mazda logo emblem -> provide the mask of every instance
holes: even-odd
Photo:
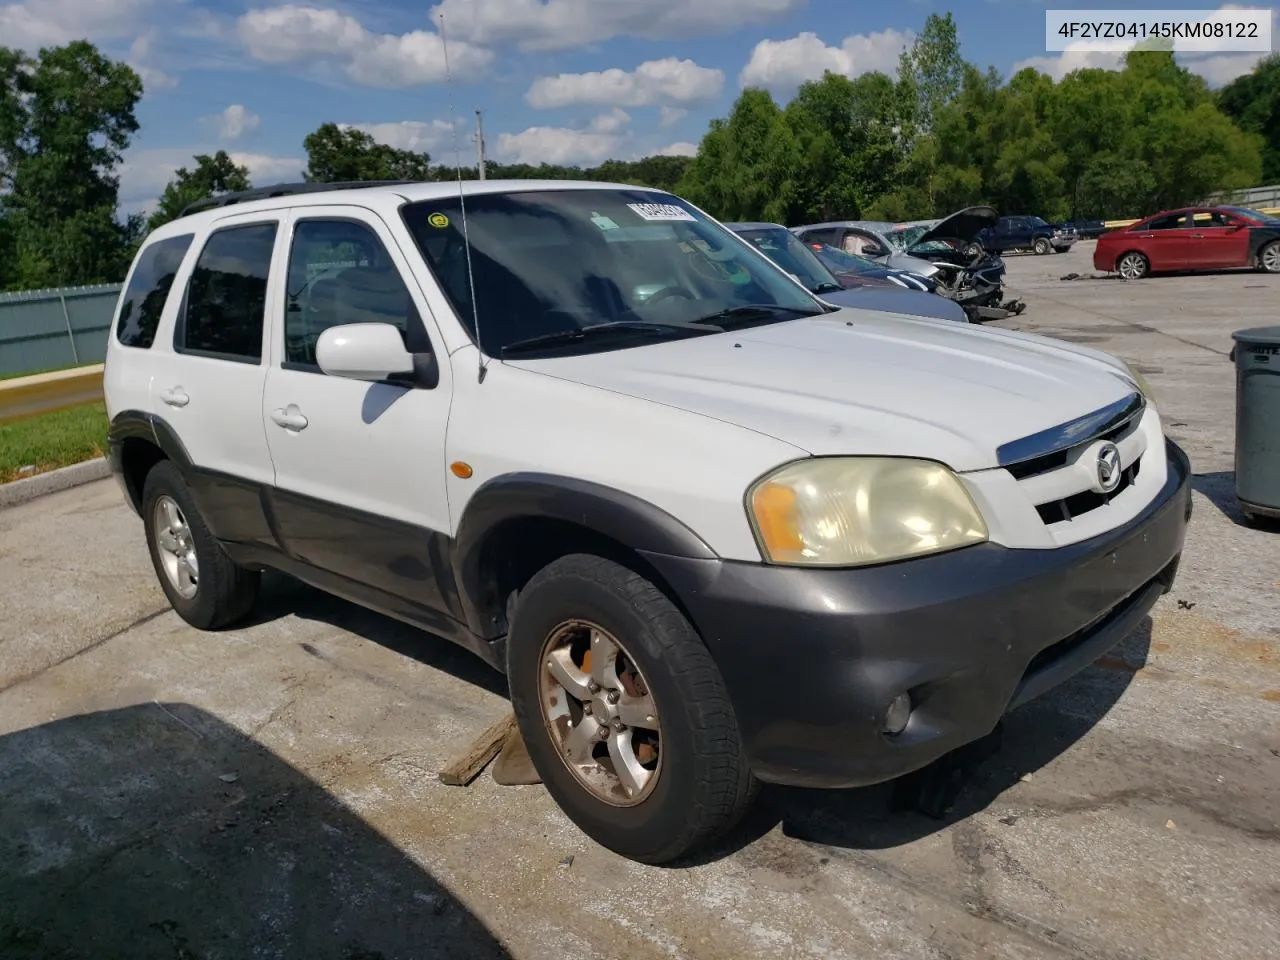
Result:
[[[1122,477],[1120,454],[1117,447],[1114,443],[1108,442],[1101,445],[1098,449],[1096,463],[1098,486],[1099,490],[1104,493],[1110,493],[1118,487]]]

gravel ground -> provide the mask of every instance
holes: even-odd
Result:
[[[149,566],[140,526],[108,480],[0,511],[0,890],[0,957],[8,958],[528,958],[789,957],[1238,959],[1272,957],[1280,937],[1280,535],[1242,527],[1232,499],[1232,330],[1273,319],[1275,278],[1249,273],[1123,281],[1058,277],[1090,273],[1089,243],[1063,256],[1009,258],[1010,282],[1030,303],[1025,315],[1002,324],[1098,346],[1141,364],[1157,395],[1169,432],[1188,448],[1196,473],[1195,511],[1178,585],[1140,629],[1095,667],[1008,718],[1002,749],[979,769],[945,822],[889,811],[886,788],[843,792],[769,791],[744,829],[696,864],[658,870],[629,863],[589,843],[537,787],[497,787],[486,774],[467,789],[441,786],[434,772],[505,709],[501,678],[450,645],[291,582],[272,578],[254,622],[214,636],[190,630],[166,607]]]

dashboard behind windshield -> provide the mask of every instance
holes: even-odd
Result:
[[[496,357],[510,344],[603,323],[687,323],[720,311],[749,306],[776,306],[802,313],[820,313],[824,308],[763,255],[673,195],[639,190],[581,189],[471,195],[465,201],[472,279],[468,278],[467,252],[462,230],[461,204],[457,196],[407,204],[401,215],[461,322],[474,339],[477,316],[482,351]]]

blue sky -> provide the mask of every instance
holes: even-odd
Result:
[[[1057,76],[1076,66],[1113,66],[1117,57],[1103,53],[1045,54],[1043,1],[1031,0],[501,0],[0,0],[0,43],[32,50],[84,36],[138,69],[148,90],[138,110],[141,129],[121,171],[124,208],[145,209],[175,170],[197,152],[225,149],[248,167],[257,184],[296,179],[304,166],[303,136],[325,121],[361,126],[386,143],[430,152],[438,161],[454,159],[451,116],[461,119],[460,148],[471,163],[474,109],[483,110],[488,154],[496,160],[595,164],[610,157],[631,158],[659,152],[692,153],[711,117],[723,116],[744,85],[765,86],[784,102],[800,82],[830,69],[852,76],[875,69],[893,71],[899,54],[931,12],[953,12],[966,59],[1007,73],[1027,62]],[[1219,54],[1186,60],[1215,86],[1251,69],[1257,54]],[[1177,1],[1089,3],[1054,0],[1052,7],[1204,8],[1213,4]],[[454,83],[446,84],[438,17],[443,12]]]

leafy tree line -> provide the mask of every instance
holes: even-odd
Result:
[[[951,14],[929,17],[916,43],[902,55],[895,76],[875,72],[852,79],[830,73],[806,85],[783,107],[764,90],[746,89],[726,118],[712,121],[695,158],[653,156],[634,161],[609,160],[594,168],[488,163],[489,178],[584,179],[642,184],[676,191],[725,219],[765,219],[794,223],[840,217],[926,218],[979,202],[1052,219],[1131,216],[1201,198],[1212,192],[1280,181],[1280,56],[1273,56],[1216,95],[1163,51],[1131,52],[1121,71],[1079,70],[1059,82],[1029,69],[1006,80],[963,61]],[[43,49],[34,57],[0,46],[0,290],[120,281],[142,236],[202,198],[250,187],[249,172],[221,150],[176,170],[152,214],[120,216],[117,170],[138,126],[135,110],[144,88],[131,67],[105,57],[88,41]],[[327,122],[304,139],[308,181],[379,180],[453,180],[459,171],[422,153],[380,144],[364,132]],[[463,179],[476,178],[475,167],[462,168]]]
[[[1084,69],[1057,81],[1028,67],[1005,81],[992,69],[983,71],[962,59],[952,16],[930,15],[915,44],[901,55],[896,77],[877,72],[851,79],[832,73],[804,85],[784,108],[762,89],[745,89],[726,118],[713,120],[678,191],[725,219],[762,219],[791,224],[841,218],[906,220],[936,217],[969,205],[987,203],[1006,213],[1039,215],[1051,220],[1136,216],[1200,199],[1213,192],[1256,186],[1265,174],[1280,177],[1280,63],[1274,57],[1215,96],[1202,79],[1179,66],[1168,50],[1150,49],[1128,53],[1121,70]]]

